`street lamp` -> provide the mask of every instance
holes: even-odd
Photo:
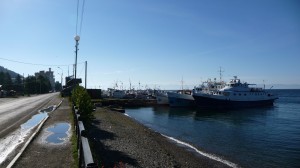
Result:
[[[61,74],[61,91],[63,88],[63,82],[62,84],[63,80],[63,72],[62,68],[58,67],[60,70],[61,68],[62,73]],[[58,74],[59,74],[59,73],[58,72]]]
[[[77,65],[77,58],[78,48],[80,37],[79,35],[76,35],[74,38],[76,42],[75,49],[76,47],[75,54],[75,79],[76,79]]]

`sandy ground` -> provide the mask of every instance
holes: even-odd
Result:
[[[91,147],[95,156],[95,160],[100,166],[109,167],[119,166],[120,167],[124,166],[129,167],[184,167],[188,168],[211,167],[227,167],[227,166],[219,162],[214,161],[198,154],[187,150],[187,149],[177,145],[158,133],[151,130],[132,119],[119,112],[113,112],[104,108],[97,108],[95,114],[95,118],[92,125],[89,129],[89,136]]]
[[[74,164],[75,163],[72,154],[72,149],[71,145],[70,138],[66,138],[66,142],[59,144],[45,143],[45,136],[50,134],[45,130],[50,127],[51,127],[55,124],[60,123],[70,123],[71,119],[71,114],[72,112],[67,99],[64,99],[60,107],[53,112],[51,112],[48,119],[45,123],[42,129],[39,133],[30,144],[22,155],[20,159],[18,160],[14,166],[15,167],[29,168],[36,167],[47,167],[51,168],[56,167],[75,167]],[[51,101],[52,105],[57,104],[63,99],[59,97]],[[73,131],[68,131],[71,133]]]

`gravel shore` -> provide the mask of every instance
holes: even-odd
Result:
[[[160,134],[144,126],[133,119],[121,113],[111,111],[105,108],[98,108],[94,114],[95,118],[92,125],[89,129],[89,136],[91,147],[96,159],[96,162],[100,165],[106,167],[151,167],[185,167],[189,168],[210,167],[228,167],[222,163],[213,160],[190,151],[183,147],[176,144]]]

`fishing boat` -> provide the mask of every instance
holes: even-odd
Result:
[[[108,93],[109,97],[122,99],[123,98],[125,97],[125,91],[123,90],[114,89],[108,88]]]
[[[156,96],[157,104],[162,105],[168,105],[169,104],[168,97],[167,93],[162,91],[160,91],[156,93]]]
[[[235,75],[234,78],[220,89],[210,90],[211,89],[205,90],[194,90],[193,95],[197,106],[201,108],[216,108],[220,109],[229,108],[238,108],[253,107],[260,106],[273,105],[274,101],[279,97],[271,93],[262,88],[254,87],[248,87],[255,84],[249,84],[245,82],[243,84]]]
[[[169,92],[167,93],[168,95],[169,106],[172,107],[190,107],[195,105],[194,103],[194,99],[192,95],[192,91],[190,90],[179,90],[181,91],[173,92]]]
[[[213,80],[209,79],[198,86],[194,87],[193,92],[193,93],[198,92],[206,92],[217,91],[218,89],[222,89],[226,84],[225,82],[221,80],[219,81],[216,80],[216,78]]]
[[[182,77],[181,84],[181,90],[179,90],[176,92],[169,92],[167,93],[168,95],[169,106],[172,107],[190,107],[194,106],[194,99],[192,95],[192,91],[190,90],[183,89],[183,79]]]

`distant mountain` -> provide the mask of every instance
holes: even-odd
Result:
[[[0,67],[0,72],[4,72],[4,73],[8,72],[12,78],[17,78],[15,77],[19,74],[15,72],[1,66]],[[21,75],[20,74],[20,76],[21,76]]]

